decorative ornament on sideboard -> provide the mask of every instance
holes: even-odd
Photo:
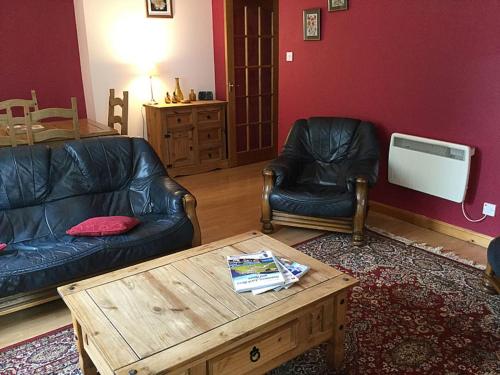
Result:
[[[192,101],[196,101],[197,97],[196,96],[196,92],[195,94],[194,89],[191,89],[189,95],[189,100]]]
[[[169,92],[167,91],[165,96],[165,100],[164,98],[166,104],[170,104],[171,102],[171,98]]]
[[[182,101],[184,100],[184,96],[180,87],[180,80],[179,78],[175,78],[175,89],[174,93],[176,97],[177,101],[181,102]]]

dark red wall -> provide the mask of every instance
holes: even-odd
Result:
[[[500,235],[500,206],[496,217],[477,224],[468,223],[463,217],[458,204],[387,183],[387,158],[390,133],[399,132],[476,146],[466,206],[474,218],[481,216],[482,202],[500,203],[500,1],[493,0],[471,1],[441,0],[437,1],[349,0],[349,11],[327,12],[325,0],[303,0],[299,1],[281,1],[280,16],[279,137],[281,146],[293,121],[299,118],[322,115],[346,116],[373,121],[378,126],[382,150],[380,181],[370,197],[375,200],[489,235]],[[302,9],[317,7],[322,9],[322,41],[303,42]],[[293,51],[295,59],[291,64],[284,61],[285,51]]]
[[[80,65],[73,1],[67,0],[52,0],[48,1],[26,0],[21,2],[9,0],[0,0],[0,101],[13,98],[31,98],[30,89],[36,90],[40,107],[70,107],[70,96],[77,96],[80,117],[86,117],[85,103]]]

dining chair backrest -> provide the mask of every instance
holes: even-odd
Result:
[[[26,144],[26,138],[24,140],[17,137],[23,135],[27,137],[27,129],[25,125],[25,116],[14,116],[13,109],[17,108],[24,113],[38,109],[38,104],[35,90],[32,90],[32,99],[11,99],[0,102],[0,133],[0,146],[7,146],[9,145],[15,147],[19,144]]]
[[[16,147],[18,142],[17,141],[16,132],[13,123],[12,111],[10,107],[3,108],[3,101],[0,105],[0,111],[5,110],[6,112],[5,114],[1,114],[0,120],[2,121],[2,126],[7,132],[8,133],[0,135],[0,146],[9,146]]]
[[[28,143],[31,145],[35,143],[43,142],[55,139],[80,139],[80,133],[78,116],[77,103],[76,97],[71,97],[71,108],[48,108],[30,112],[31,111],[25,111],[25,120],[27,131]],[[46,130],[35,132],[33,130],[33,125],[40,121],[48,119],[56,119],[54,118],[71,119],[70,129],[61,126],[61,122],[44,122],[43,124]]]
[[[13,116],[12,109],[18,107],[23,108],[28,105],[29,110],[39,110],[37,98],[35,89],[31,91],[32,100],[24,99],[10,99],[0,102],[0,127],[4,127],[7,128],[7,122],[8,116],[7,109],[10,109],[11,114],[10,121],[13,126],[19,125],[24,126],[25,122],[24,116]],[[23,111],[24,114],[24,108]]]
[[[120,125],[120,135],[128,135],[128,91],[123,91],[123,98],[115,97],[115,89],[110,89],[109,101],[108,114],[108,127],[114,128],[116,123]],[[115,115],[115,107],[121,107],[121,115]]]

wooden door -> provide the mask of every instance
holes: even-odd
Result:
[[[277,126],[278,106],[277,86],[278,80],[278,0],[225,0],[226,40],[227,97],[229,102],[228,110],[229,140],[229,156],[231,165],[241,165],[274,158],[277,154],[277,138],[278,130]]]

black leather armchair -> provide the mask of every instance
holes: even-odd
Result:
[[[368,188],[376,183],[378,175],[379,147],[373,124],[355,119],[328,117],[315,117],[307,120],[303,119],[296,121],[289,134],[282,153],[263,170],[264,184],[262,199],[262,213],[263,233],[272,233],[274,224],[293,226],[353,233],[353,242],[356,246],[364,242],[364,226],[366,217]]]

